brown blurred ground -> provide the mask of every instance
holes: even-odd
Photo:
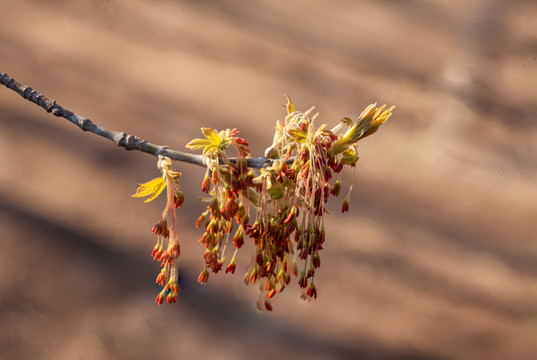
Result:
[[[181,299],[177,305],[158,307],[152,302],[159,289],[153,283],[159,267],[149,256],[154,240],[149,230],[158,217],[162,202],[148,205],[129,197],[139,183],[157,175],[154,158],[141,153],[130,153],[47,113],[2,86],[0,95],[0,359],[301,359],[537,359],[537,32],[537,7],[532,0],[498,1],[350,1],[206,1],[20,0],[0,2],[0,70],[98,124],[180,150],[202,127],[238,127],[258,156],[271,143],[274,122],[283,116],[284,92],[290,95],[300,110],[315,105],[326,123],[334,124],[343,116],[356,117],[367,104],[377,101],[398,106],[394,115],[378,134],[362,142],[350,213],[339,216],[337,200],[327,221],[328,238],[318,279],[319,298],[310,304],[299,300],[297,285],[282,293],[272,314],[255,311],[256,288],[243,286],[242,275],[250,259],[243,253],[236,277],[213,276],[205,287],[194,282],[203,265],[199,234],[193,224],[203,206],[197,201],[203,170],[180,163],[187,200],[181,212]]]

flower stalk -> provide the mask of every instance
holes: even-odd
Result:
[[[148,197],[144,202],[149,202],[153,200],[166,189],[166,205],[162,213],[160,221],[152,228],[153,234],[157,236],[157,242],[152,252],[152,257],[156,260],[161,262],[162,269],[156,279],[156,283],[164,287],[155,300],[159,306],[162,304],[166,296],[167,303],[176,303],[179,294],[178,277],[177,260],[180,254],[180,245],[178,239],[178,229],[176,209],[180,207],[184,200],[184,196],[180,189],[179,180],[181,173],[173,169],[171,159],[163,156],[159,156],[157,165],[162,174],[161,177],[153,179],[145,183],[140,185],[133,197]]]

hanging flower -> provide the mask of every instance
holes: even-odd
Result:
[[[168,303],[175,303],[177,299],[179,291],[178,280],[177,260],[180,254],[180,247],[178,239],[178,229],[176,211],[182,204],[184,200],[184,196],[180,189],[179,180],[181,173],[172,169],[172,162],[170,158],[160,156],[157,165],[163,176],[149,181],[140,185],[133,197],[148,197],[145,202],[153,201],[166,187],[167,191],[167,203],[162,213],[160,221],[153,227],[152,231],[157,237],[157,242],[152,252],[152,257],[161,263],[162,269],[157,277],[156,282],[164,287],[163,291],[157,297],[156,301],[160,306],[166,297]]]
[[[207,209],[198,220],[196,225],[200,227],[205,225],[205,231],[199,241],[205,248],[205,268],[200,275],[199,282],[206,283],[209,277],[208,269],[215,273],[222,269],[225,259],[226,248],[231,236],[235,251],[234,255],[244,242],[244,229],[249,219],[248,213],[253,175],[251,170],[247,167],[245,159],[249,156],[248,142],[238,136],[238,131],[234,129],[217,132],[215,129],[201,128],[202,132],[205,137],[192,140],[186,147],[195,150],[201,150],[207,169],[202,186],[202,191],[211,195],[205,199],[208,203]],[[236,162],[231,162],[225,153],[229,147],[234,147],[237,157]],[[233,259],[226,269],[226,273],[234,273],[236,266]],[[239,226],[232,238],[231,234],[235,226],[234,224]]]

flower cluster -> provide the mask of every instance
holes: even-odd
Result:
[[[197,279],[201,283],[207,283],[210,271],[218,273],[224,267],[226,248],[231,239],[233,246],[233,254],[226,268],[226,273],[234,273],[236,269],[235,256],[245,242],[246,235],[252,239],[255,247],[254,260],[245,275],[245,283],[259,284],[261,289],[257,303],[258,309],[272,310],[271,299],[289,285],[292,275],[297,277],[305,299],[316,298],[315,274],[321,264],[320,252],[325,241],[324,215],[326,211],[325,206],[330,196],[338,197],[341,190],[341,172],[344,166],[355,167],[358,160],[357,142],[375,132],[391,115],[393,108],[377,107],[373,104],[366,108],[356,121],[344,117],[336,127],[329,130],[325,124],[316,127],[315,121],[317,117],[312,108],[305,112],[295,111],[292,101],[288,98],[286,119],[277,122],[273,142],[265,154],[268,165],[255,174],[246,162],[249,157],[248,142],[239,137],[236,129],[221,131],[205,128],[201,129],[205,138],[194,139],[186,146],[193,150],[202,150],[204,162],[207,169],[202,185],[202,192],[206,193],[207,209],[199,218],[196,225],[205,229],[200,241],[204,247],[204,268]],[[152,229],[158,240],[152,256],[162,262],[163,268],[156,281],[165,287],[156,300],[160,305],[167,294],[167,302],[175,302],[178,294],[176,260],[179,253],[175,208],[181,205],[183,197],[178,185],[179,173],[172,170],[170,158],[159,158],[159,168],[163,173],[162,177],[140,185],[136,197],[149,196],[148,201],[154,199],[164,188],[168,187],[168,201],[160,222]],[[342,204],[342,212],[348,211],[351,186]],[[225,152],[231,147],[235,149],[236,158],[229,158]],[[163,248],[164,239],[169,239],[167,250]],[[250,206],[256,209],[251,221]]]
[[[232,239],[235,250],[231,260],[226,269],[226,273],[234,273],[236,268],[235,259],[237,251],[244,243],[244,229],[249,220],[250,189],[252,185],[253,173],[246,163],[246,159],[249,155],[248,142],[239,137],[236,129],[228,129],[219,133],[212,129],[202,128],[205,139],[193,139],[186,147],[195,150],[203,150],[204,161],[207,167],[207,171],[202,184],[202,191],[211,196],[205,199],[209,204],[206,211],[200,216],[196,224],[198,228],[204,226],[205,230],[199,241],[204,245],[205,268],[200,274],[198,279],[199,283],[207,283],[209,275],[209,269],[216,274],[221,270],[225,260],[225,251],[236,223],[237,228]],[[226,156],[225,152],[231,145],[236,149],[237,158],[233,162]]]
[[[158,167],[162,172],[162,176],[149,181],[140,185],[133,197],[148,197],[144,202],[149,202],[156,198],[166,187],[167,191],[167,203],[162,213],[160,221],[153,227],[152,231],[157,237],[157,242],[152,252],[153,259],[161,262],[162,269],[157,277],[156,282],[163,286],[163,290],[157,295],[156,302],[160,305],[163,303],[165,298],[168,303],[176,303],[179,293],[177,263],[177,259],[180,254],[180,247],[178,239],[178,229],[176,212],[176,208],[180,208],[184,200],[184,196],[179,187],[179,180],[181,173],[172,169],[172,162],[170,158],[159,156]],[[166,238],[168,241],[166,245]]]
[[[312,115],[314,107],[305,112],[295,111],[292,101],[288,99],[286,120],[282,123],[278,120],[272,146],[266,151],[266,156],[274,159],[271,167],[261,170],[261,175],[253,180],[258,185],[260,195],[259,208],[255,222],[249,227],[247,234],[254,239],[256,247],[256,261],[245,280],[253,283],[264,278],[265,283],[261,293],[265,292],[268,299],[284,289],[290,282],[290,272],[298,276],[299,286],[305,290],[304,298],[317,298],[317,291],[314,281],[315,272],[320,266],[321,262],[319,253],[325,240],[325,228],[324,224],[325,204],[330,196],[338,196],[341,188],[340,173],[345,165],[354,166],[358,160],[356,142],[372,133],[390,117],[392,108],[369,106],[355,122],[347,118],[343,119],[340,125],[331,130],[327,129],[326,125],[315,127],[315,120],[319,114]],[[349,208],[349,194],[341,206],[344,213]],[[339,136],[335,134],[345,126],[348,128],[347,132]],[[297,271],[297,262],[302,262],[301,270]],[[331,182],[337,174],[337,180]],[[265,307],[269,307],[265,300]]]

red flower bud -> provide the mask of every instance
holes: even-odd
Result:
[[[307,286],[307,281],[306,272],[304,271],[302,271],[299,280],[299,286],[302,288],[306,288]]]
[[[301,170],[302,172],[302,178],[305,179],[308,177],[310,168],[309,163],[305,163],[307,164],[304,164]]]
[[[349,211],[349,198],[347,197],[344,201],[342,205],[342,213],[344,213],[348,211]]]
[[[208,208],[210,211],[213,218],[219,218],[220,216],[219,200],[215,197],[211,202],[208,207]]]
[[[223,218],[227,221],[229,222],[232,218],[228,212],[228,211],[224,209],[220,213]]]
[[[289,214],[286,219],[285,218],[284,224],[287,224],[291,222],[294,218],[296,213],[296,208],[292,208],[291,212]]]
[[[180,191],[179,191],[175,193],[174,198],[174,205],[176,208],[180,208],[184,201],[184,194]]]
[[[160,243],[157,243],[157,244],[154,248],[151,255],[155,260],[159,258],[161,253],[162,253],[162,249]]]
[[[236,232],[233,238],[234,246],[237,248],[241,248],[244,243],[244,233],[243,226],[241,225]]]
[[[321,262],[320,257],[318,252],[316,252],[312,257],[312,264],[314,267],[315,268],[319,268],[321,264]]]
[[[311,283],[307,290],[306,295],[308,295],[310,297],[317,298],[317,291],[315,285],[312,283]]]
[[[324,177],[325,181],[330,181],[330,180],[332,177],[332,172],[329,167],[325,167],[324,170]]]
[[[238,206],[237,202],[232,199],[228,199],[226,203],[226,209],[228,213],[232,216],[236,216],[234,215],[236,214],[238,209]]]
[[[212,174],[212,181],[215,185],[219,183],[218,175],[216,171],[213,171]]]
[[[170,279],[170,280],[166,285],[165,290],[173,292],[179,293],[180,291],[179,287],[175,279]]]
[[[337,163],[335,163],[332,167],[333,171],[336,173],[340,173],[343,167],[343,163],[341,162]]]
[[[338,179],[331,189],[330,192],[333,196],[337,197],[338,196],[340,192],[341,186],[340,180]]]
[[[177,292],[170,292],[167,297],[167,301],[169,304],[177,302],[178,294]]]
[[[202,192],[209,193],[210,187],[210,179],[208,175],[209,174],[206,174],[203,181],[202,186]]]
[[[238,144],[246,147],[249,146],[248,140],[247,142],[245,139],[241,138],[235,138],[235,142]]]
[[[155,301],[158,305],[159,306],[163,304],[164,300],[165,291],[162,291],[162,292],[157,295],[159,296],[157,296]]]
[[[225,195],[227,199],[232,199],[233,197],[233,193],[230,186],[226,186],[225,189]]]
[[[198,282],[202,284],[207,283],[209,277],[209,273],[207,269],[204,269],[200,274],[198,278]]]
[[[230,263],[227,268],[226,271],[226,273],[229,273],[234,274],[236,268],[236,264],[234,263]]]
[[[254,283],[255,285],[255,283],[257,279],[257,271],[254,267],[254,269],[251,274],[250,276],[250,280],[253,286]]]
[[[273,289],[267,294],[267,298],[270,299],[276,294],[276,290],[274,289]]]
[[[207,212],[204,212],[198,219],[196,223],[196,227],[199,228],[200,228],[204,221],[205,221],[207,214]]]
[[[169,236],[169,231],[167,223],[167,221],[165,218],[160,221],[160,222],[153,226],[152,231],[152,233],[158,236],[158,235],[162,235],[163,237],[168,238]]]
[[[211,267],[211,269],[214,273],[218,273],[222,268],[222,263],[220,262],[216,262],[218,263],[213,263]]]
[[[162,269],[162,270],[157,277],[156,282],[162,286],[163,286],[166,284],[167,280],[167,273],[166,269]]]
[[[235,214],[235,218],[238,224],[241,224],[243,219],[244,219],[245,214],[245,210],[244,205],[240,203],[238,206],[237,210]]]

